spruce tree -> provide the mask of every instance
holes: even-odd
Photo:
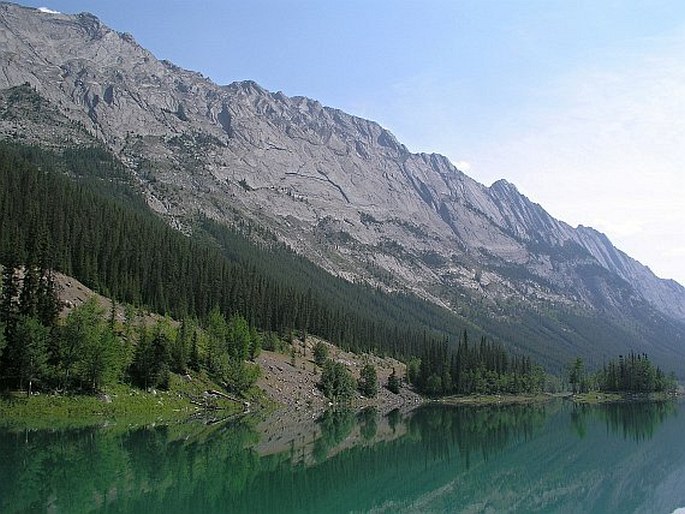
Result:
[[[348,401],[353,397],[355,388],[355,380],[345,366],[341,363],[328,359],[323,367],[321,379],[320,383],[320,387],[326,397],[333,401]]]
[[[378,389],[378,381],[376,368],[372,364],[368,363],[362,368],[358,385],[360,392],[365,396],[369,398],[373,398],[377,395]]]
[[[44,268],[41,273],[36,293],[37,294],[36,305],[36,314],[39,320],[47,327],[53,327],[56,325],[61,306],[58,296],[57,286],[54,274],[51,270]]]
[[[400,380],[394,367],[391,374],[388,378],[387,386],[388,390],[395,394],[399,394],[400,390]]]
[[[28,316],[21,316],[18,321],[15,334],[16,342],[11,355],[19,380],[19,389],[26,387],[27,396],[31,394],[35,382],[43,380],[47,377],[48,347],[49,329],[41,324],[37,318]]]
[[[21,291],[19,295],[18,310],[22,316],[36,316],[38,309],[38,292],[40,281],[41,281],[38,268],[29,262],[24,268],[24,274],[21,287]]]
[[[2,293],[0,296],[0,322],[4,323],[8,339],[12,338],[14,329],[19,314],[18,303],[18,299],[20,292],[19,280],[15,270],[15,264],[11,262],[3,267],[2,276]]]
[[[329,354],[328,346],[321,341],[317,341],[313,349],[314,361],[317,365],[321,366],[325,363],[328,358]]]

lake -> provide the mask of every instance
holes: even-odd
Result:
[[[321,420],[286,423],[288,415],[261,421],[253,418],[209,424],[199,422],[140,428],[109,427],[72,430],[41,431],[0,429],[0,513],[52,512],[57,513],[101,512],[124,513],[315,512],[468,512],[671,513],[685,506],[685,420],[678,403],[635,403],[598,406],[575,406],[566,401],[530,406],[484,407],[424,406],[406,415],[396,411],[385,417],[370,409],[357,414],[344,411],[326,413]]]

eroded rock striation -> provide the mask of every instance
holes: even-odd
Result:
[[[663,361],[672,352],[685,356],[685,288],[673,281],[659,279],[647,268],[613,246],[606,236],[588,227],[573,227],[552,217],[503,179],[487,187],[470,178],[439,154],[411,153],[388,131],[376,123],[322,105],[315,100],[269,92],[250,80],[221,86],[200,75],[159,59],[137,44],[132,36],[111,30],[90,14],[71,15],[48,13],[11,4],[0,4],[0,127],[2,137],[56,147],[103,143],[129,168],[144,191],[150,205],[177,227],[187,226],[189,217],[199,211],[228,225],[243,220],[265,227],[300,253],[337,275],[382,286],[389,290],[409,290],[466,316],[474,314],[503,323],[512,321],[512,306],[543,317],[551,309],[604,317],[623,327],[635,324],[628,346],[653,351],[652,326],[668,326],[668,348],[657,350]],[[557,324],[549,341],[563,345],[563,331],[583,332],[569,320]],[[589,334],[579,337],[591,345]]]

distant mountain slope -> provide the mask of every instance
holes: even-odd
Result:
[[[130,36],[112,31],[91,15],[50,14],[10,4],[0,4],[0,89],[7,89],[0,99],[0,134],[17,140],[55,147],[83,145],[95,140],[104,143],[133,172],[150,205],[177,227],[189,229],[189,218],[199,211],[224,224],[235,225],[246,219],[265,227],[309,259],[339,276],[382,286],[389,290],[410,290],[473,320],[492,335],[522,348],[562,360],[579,352],[600,363],[606,351],[644,350],[667,364],[673,355],[685,355],[685,289],[675,282],[659,279],[647,268],[614,247],[605,235],[585,227],[574,228],[554,218],[504,180],[487,187],[466,176],[443,156],[411,153],[380,125],[324,106],[310,99],[268,92],[251,81],[219,86],[198,74],[157,59]]]

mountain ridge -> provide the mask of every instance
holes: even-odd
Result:
[[[50,124],[0,116],[0,134],[11,137],[53,145],[103,143],[130,169],[151,206],[177,228],[189,229],[188,220],[196,211],[231,226],[246,218],[265,227],[288,245],[326,269],[350,280],[360,280],[391,290],[407,290],[458,312],[483,308],[488,317],[498,317],[513,303],[537,311],[560,307],[613,318],[618,324],[629,324],[633,309],[649,310],[676,323],[680,346],[685,329],[685,289],[675,281],[659,279],[646,267],[614,247],[604,234],[582,225],[576,228],[554,218],[503,179],[488,187],[467,176],[441,154],[410,153],[385,127],[307,98],[268,92],[252,80],[218,86],[202,75],[156,59],[129,35],[112,31],[92,15],[50,14],[12,4],[0,4],[0,89],[8,90],[27,83],[57,111]],[[644,328],[634,336],[637,347],[644,338]]]

